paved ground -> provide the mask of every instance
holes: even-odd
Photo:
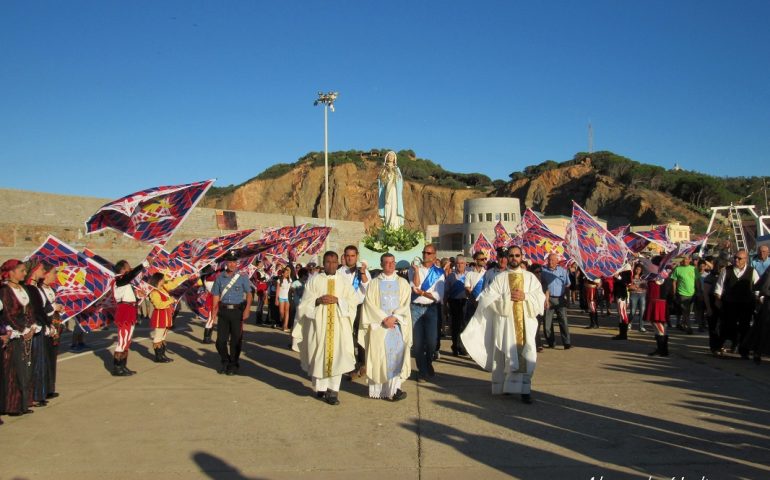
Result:
[[[682,478],[691,479],[770,478],[770,364],[757,365],[736,359],[720,360],[706,355],[704,335],[674,335],[671,358],[646,357],[652,346],[652,334],[633,333],[630,342],[611,341],[612,329],[586,330],[584,316],[573,316],[573,350],[547,350],[541,354],[533,383],[537,403],[525,406],[514,396],[491,397],[488,375],[469,360],[444,355],[437,365],[435,382],[426,384],[407,383],[408,398],[398,404],[368,399],[362,382],[344,383],[340,407],[331,407],[315,399],[284,333],[251,325],[247,329],[241,375],[230,377],[215,374],[217,359],[213,346],[200,344],[201,325],[183,316],[176,331],[168,337],[174,363],[157,365],[151,361],[146,329],[141,331],[128,365],[140,373],[130,378],[114,378],[108,372],[114,330],[89,335],[93,351],[79,354],[63,353],[59,365],[59,397],[30,416],[7,418],[0,428],[0,479],[209,478],[221,479],[370,479],[605,478]]]

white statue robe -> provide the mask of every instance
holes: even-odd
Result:
[[[412,329],[410,304],[412,291],[407,281],[395,274],[388,276],[381,274],[370,282],[363,306],[359,334],[359,343],[365,346],[367,355],[366,362],[366,369],[369,388],[369,396],[373,398],[390,398],[400,389],[402,382],[408,378],[411,372],[411,358],[409,353],[412,343]],[[393,329],[386,329],[381,322],[390,315],[397,319],[397,326]]]
[[[356,297],[350,282],[341,274],[330,276],[324,273],[318,273],[307,282],[302,299],[297,309],[297,320],[292,331],[292,336],[300,354],[301,367],[311,376],[315,391],[333,390],[338,392],[342,374],[354,369],[355,361],[352,329],[357,307]],[[338,298],[338,304],[324,305],[315,305],[316,299],[328,293]]]
[[[523,269],[516,269],[498,274],[480,296],[477,310],[461,336],[464,346],[471,357],[484,369],[492,372],[492,394],[512,393],[527,394],[531,392],[531,378],[534,372],[537,357],[535,341],[538,327],[537,316],[543,314],[545,298],[540,282],[533,274]],[[522,275],[523,284],[521,289],[525,292],[525,300],[517,308],[511,300],[511,289],[509,283],[509,273]],[[519,311],[521,318],[515,316],[514,309]]]

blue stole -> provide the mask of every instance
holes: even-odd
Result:
[[[466,274],[463,274],[461,277],[455,276],[455,281],[452,285],[447,296],[448,299],[454,299],[460,295],[460,293],[465,292],[464,282]]]
[[[356,268],[353,278],[352,284],[354,291],[358,291],[358,289],[361,283],[361,275],[360,271]]]
[[[484,286],[484,275],[482,275],[477,283],[474,287],[471,293],[473,294],[474,299],[477,299],[481,292]]]
[[[426,291],[430,289],[438,280],[442,276],[444,275],[444,270],[441,268],[434,265],[429,269],[420,287],[421,290]],[[420,296],[412,292],[412,301],[413,301]]]

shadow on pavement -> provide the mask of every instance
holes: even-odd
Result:
[[[212,479],[223,480],[223,479],[232,480],[262,480],[262,477],[248,477],[244,475],[235,467],[215,456],[204,452],[196,452],[191,456],[200,469],[200,471]]]

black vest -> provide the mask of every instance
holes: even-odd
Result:
[[[753,267],[747,266],[743,274],[739,277],[736,276],[733,268],[729,268],[726,273],[722,297],[722,301],[737,303],[754,303],[753,284]]]

